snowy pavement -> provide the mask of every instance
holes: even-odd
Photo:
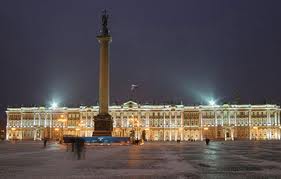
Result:
[[[174,143],[147,143],[141,146],[87,146],[83,160],[78,160],[69,147],[68,152],[66,146],[54,143],[49,143],[47,147],[43,149],[43,142],[24,141],[15,143],[5,142],[0,142],[0,178],[105,178],[205,178],[281,178],[281,141],[234,141],[212,142],[207,146],[202,142]]]

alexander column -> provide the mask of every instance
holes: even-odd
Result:
[[[108,18],[109,17],[105,10],[104,9],[102,16],[102,27],[100,35],[97,36],[97,39],[100,45],[100,51],[99,78],[99,113],[98,115],[94,117],[94,129],[93,136],[112,136],[113,125],[113,121],[111,116],[108,112],[109,104],[109,54],[109,44],[111,43],[112,39],[110,35],[109,36],[109,31],[107,26]]]

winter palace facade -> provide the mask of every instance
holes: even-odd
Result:
[[[206,138],[222,140],[280,140],[280,133],[281,129],[280,118],[280,106],[274,105],[203,105],[195,106],[173,105],[142,105],[130,101],[118,106],[110,106],[109,109],[114,121],[114,125],[113,136],[129,136],[137,138],[143,138],[149,141],[174,141],[179,140],[183,141],[196,140],[203,140]],[[78,108],[56,107],[58,108],[34,107],[8,108],[6,112],[7,116],[6,137],[7,140],[19,139],[20,140],[41,140],[42,138],[59,139],[63,136],[67,135],[76,136],[92,136],[94,125],[93,117],[98,114],[99,106],[88,107],[82,106]]]

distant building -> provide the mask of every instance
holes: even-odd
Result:
[[[109,111],[113,118],[114,122],[113,136],[133,136],[136,138],[144,138],[150,141],[171,141],[180,140],[184,141],[193,140],[204,140],[205,138],[227,140],[267,140],[276,139],[280,140],[280,106],[274,105],[218,105],[210,106],[206,105],[195,106],[173,105],[143,105],[130,101],[118,106],[110,106]],[[40,140],[45,137],[53,139],[59,139],[62,135],[83,136],[92,136],[94,128],[93,117],[98,114],[98,106],[88,107],[82,106],[79,108],[74,108],[60,107],[56,108],[34,107],[8,108],[6,112],[7,114],[6,139],[25,139]]]

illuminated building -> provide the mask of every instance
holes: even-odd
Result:
[[[204,140],[205,138],[226,140],[247,139],[251,140],[280,139],[280,106],[274,105],[203,105],[195,106],[173,105],[141,105],[130,101],[118,106],[110,106],[109,111],[114,120],[114,124],[113,136],[129,136],[133,131],[136,138],[145,138],[150,141],[172,141],[179,140],[183,141],[194,140]],[[88,107],[82,106],[79,108],[55,107],[57,108],[35,107],[7,108],[7,114],[6,139],[27,139],[40,140],[45,137],[53,139],[59,139],[62,135],[83,136],[92,136],[94,129],[94,124],[93,117],[97,115],[99,110],[99,106]]]

